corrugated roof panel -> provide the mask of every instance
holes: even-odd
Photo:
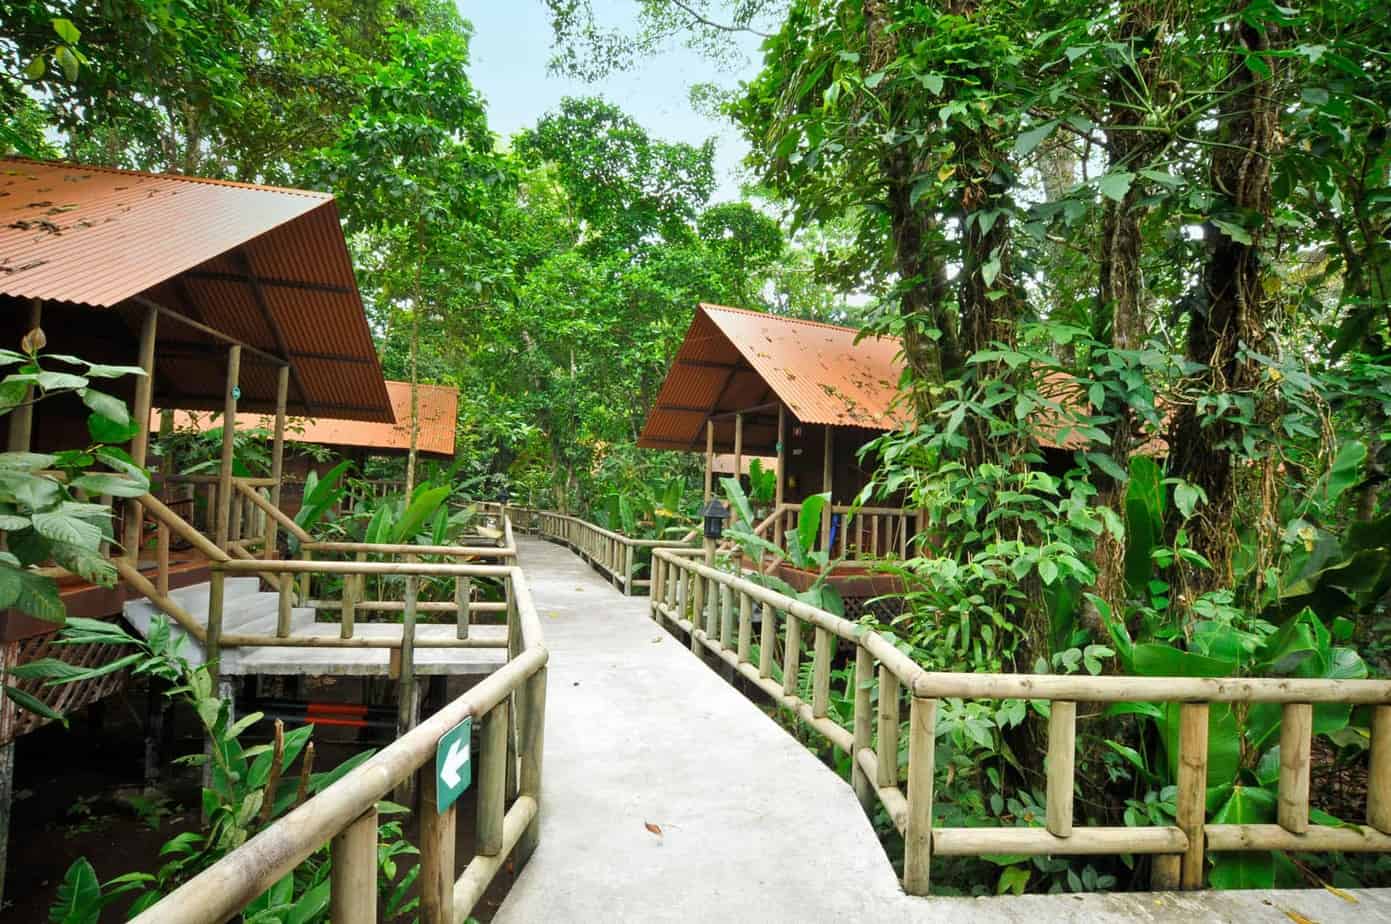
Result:
[[[779,400],[803,423],[885,430],[898,426],[905,417],[897,405],[897,384],[902,371],[901,344],[894,338],[865,338],[855,342],[861,333],[854,329],[702,303],[698,309],[644,427],[639,444],[650,448],[703,448],[705,419],[709,416]]]
[[[410,420],[410,383],[389,380],[386,384],[398,423],[392,424],[328,417],[292,418],[287,428],[286,441],[309,443],[340,447],[364,448],[392,455],[409,451],[410,431],[406,422]],[[417,448],[422,454],[451,459],[454,454],[459,390],[450,386],[421,384],[419,388],[420,425]],[[204,431],[220,427],[220,421],[210,414],[194,414],[175,412],[175,429],[194,429]],[[275,419],[271,415],[244,412],[237,415],[236,426],[240,429],[273,429]],[[158,431],[160,411],[154,410],[149,424],[152,431]]]
[[[103,308],[142,299],[183,314],[253,348],[286,359],[292,367],[291,408],[298,412],[332,408],[337,416],[386,422],[394,418],[332,197],[327,194],[202,179],[0,157],[0,298],[31,299]],[[156,368],[156,398],[167,406],[195,408],[221,404],[224,341],[162,313],[156,357],[170,355],[178,370]],[[260,358],[243,355],[242,404],[263,411],[275,408],[275,370],[248,371]]]

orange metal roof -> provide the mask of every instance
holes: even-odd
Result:
[[[882,431],[896,427],[905,419],[897,404],[897,386],[902,370],[900,341],[887,337],[863,337],[856,329],[701,303],[645,425],[638,445],[649,448],[688,449],[703,447],[705,418],[780,400],[799,422]],[[748,449],[766,448],[776,441],[775,423],[770,437],[768,421],[746,420],[745,437]],[[729,451],[729,437],[718,439],[720,450]]]
[[[386,385],[398,422],[394,424],[329,418],[291,418],[287,423],[286,440],[338,447],[367,448],[382,454],[396,454],[409,452],[410,386],[409,382],[387,381]],[[421,454],[451,459],[454,454],[459,389],[449,386],[420,384],[419,389],[420,425],[417,448]],[[176,411],[174,417],[174,429],[206,431],[220,427],[222,421],[215,415]],[[236,428],[273,430],[275,417],[262,414],[238,413]],[[158,431],[161,411],[157,409],[152,412],[149,426],[152,431]]]
[[[730,452],[733,440],[732,412],[745,411],[744,446],[747,455],[776,447],[776,413],[752,414],[748,411],[780,400],[799,422],[871,431],[888,431],[907,421],[907,410],[898,399],[898,383],[903,368],[901,340],[891,337],[862,337],[856,329],[701,303],[642,431],[638,446],[655,449],[704,450],[706,419],[718,418],[714,434],[717,452]],[[1063,449],[1086,448],[1089,440],[1071,428],[1073,413],[1044,408],[1034,411],[1041,446]],[[1066,408],[1087,414],[1087,396],[1081,385],[1065,373],[1053,372],[1040,381],[1040,392]],[[1162,455],[1168,450],[1162,439],[1151,434],[1138,451],[1150,455]]]
[[[87,356],[105,351],[129,352],[145,306],[153,302],[278,359],[242,352],[241,408],[252,411],[274,412],[277,363],[291,366],[290,406],[295,413],[390,422],[393,416],[333,199],[327,194],[187,177],[0,157],[0,307],[15,307],[28,299],[42,299],[50,350]],[[225,342],[166,313],[158,323],[155,398],[161,406],[202,410],[222,407]],[[93,308],[117,310],[101,318],[80,314]]]

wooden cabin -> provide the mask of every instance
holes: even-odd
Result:
[[[152,405],[183,410],[264,413],[275,418],[274,481],[279,482],[286,416],[325,416],[393,427],[396,416],[382,375],[332,196],[315,192],[4,157],[0,167],[0,338],[9,349],[36,326],[46,332],[46,353],[71,354],[92,362],[143,367],[147,376],[105,380],[103,387],[126,401],[137,420],[148,418]],[[70,392],[8,414],[8,450],[41,450],[87,446],[87,408]],[[117,506],[121,564],[161,590],[209,580],[206,562],[193,553],[160,568],[139,500]],[[10,610],[0,615],[5,665],[55,653],[90,665],[110,654],[52,647],[53,626]],[[115,616],[135,594],[124,583],[108,590],[59,573],[59,588],[70,615]],[[27,680],[20,685],[66,712],[109,693],[119,674],[97,683],[48,688]],[[44,721],[5,698],[0,710],[0,774],[8,772],[6,756],[12,740]],[[141,431],[128,446],[134,460],[145,463],[149,433]],[[219,509],[213,538],[225,549],[229,505]]]
[[[821,521],[820,546],[847,560],[836,572],[844,596],[873,596],[891,589],[853,561],[908,556],[918,523],[917,513],[897,507],[867,507],[851,515],[851,504],[872,476],[873,461],[860,457],[864,446],[904,421],[897,388],[902,369],[899,342],[893,338],[865,337],[856,329],[701,303],[675,356],[639,439],[639,447],[706,453],[706,498],[716,492],[714,462],[721,452],[735,456],[734,470],[743,470],[742,458],[749,454],[774,457],[777,478],[774,505],[757,529],[781,546],[787,531],[795,525],[804,498],[829,491],[833,502]]]

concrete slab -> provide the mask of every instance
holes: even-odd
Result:
[[[223,675],[386,676],[389,671],[389,648],[294,647],[266,646],[225,649],[221,666]],[[224,602],[224,633],[273,635],[278,622],[278,594],[259,591],[259,578],[249,577],[227,579]],[[417,675],[487,675],[506,662],[505,648],[421,648],[416,649]],[[316,623],[314,609],[297,607],[291,613],[294,636],[339,638],[340,626],[336,623]],[[201,624],[206,625],[209,591],[207,582],[173,591],[170,596]],[[140,634],[147,637],[157,610],[148,600],[140,599],[126,603],[124,616]],[[357,637],[390,637],[400,635],[399,623],[370,623],[359,621],[354,628]],[[417,639],[455,639],[456,626],[452,624],[418,626]],[[506,641],[506,626],[480,625],[470,628],[475,638]],[[191,664],[203,664],[203,648],[194,640],[186,637],[182,652]],[[175,624],[171,630],[177,638],[187,635]]]
[[[1307,919],[1324,924],[1391,920],[1391,890],[1352,890],[1352,902],[1328,891],[1036,896],[979,899],[907,897],[851,789],[784,730],[647,617],[647,598],[623,596],[571,552],[537,539],[518,538],[520,560],[536,602],[550,652],[541,842],[494,918],[506,924],[606,921],[678,922],[991,922],[1027,924],[1058,922],[1280,922]]]

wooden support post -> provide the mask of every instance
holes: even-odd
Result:
[[[774,534],[773,542],[778,548],[782,548],[784,531],[782,508],[785,500],[787,415],[785,406],[779,401],[778,412],[778,425],[776,451],[776,465],[774,509],[775,517],[773,526]]]
[[[800,621],[790,610],[786,615],[786,622],[783,690],[785,695],[790,697],[798,695],[799,687],[800,657]]]
[[[831,550],[831,535],[832,509],[834,504],[833,481],[833,454],[834,448],[833,429],[828,424],[824,429],[822,491],[828,494],[828,501],[823,510],[821,530],[821,548],[829,554]]]
[[[307,601],[311,599],[311,586],[312,572],[306,571],[300,576],[300,593],[301,601]],[[303,561],[308,562],[313,560],[313,555],[311,551],[306,549],[301,548],[300,557]]]
[[[230,522],[230,512],[233,490],[232,483],[235,423],[241,352],[239,344],[228,348],[222,426],[222,440],[219,476],[217,484],[217,501],[215,525],[215,543],[220,550],[227,551]],[[225,590],[225,573],[220,569],[214,569],[210,575],[207,631],[205,650],[214,687],[218,678]]]
[[[879,673],[878,733],[876,750],[878,775],[876,782],[877,787],[889,787],[898,785],[898,765],[900,710],[900,685],[898,679],[887,666],[880,665]]]
[[[533,798],[538,805],[537,813],[514,848],[514,859],[519,866],[525,864],[539,841],[547,672],[543,666],[526,681],[526,692],[522,705],[521,742],[519,750],[519,794]]]
[[[733,475],[735,481],[742,484],[743,432],[744,417],[742,412],[738,412],[735,416]],[[748,524],[749,529],[756,524]]]
[[[907,793],[908,815],[904,840],[904,889],[911,895],[924,896],[929,892],[932,842],[932,817],[934,790],[935,734],[936,700],[914,696],[910,707],[908,784]]]
[[[812,707],[813,718],[822,718],[828,713],[831,663],[833,648],[833,637],[829,630],[817,625],[814,636]]]
[[[504,698],[484,716],[481,740],[478,783],[478,816],[476,824],[476,850],[479,855],[492,857],[500,854],[503,844],[503,824],[505,809],[509,703]]]
[[[458,639],[465,639],[469,637],[471,618],[470,605],[471,607],[472,588],[471,579],[465,576],[455,578],[455,598],[457,630],[456,635]]]
[[[1076,702],[1053,701],[1050,710],[1048,748],[1046,763],[1046,828],[1056,837],[1070,837],[1073,830]]]
[[[737,648],[737,656],[740,664],[749,663],[752,640],[752,609],[753,601],[747,594],[740,592],[739,597],[739,614]]]
[[[1204,856],[1205,852],[1204,827],[1205,822],[1208,754],[1209,708],[1208,703],[1183,703],[1180,707],[1178,786],[1176,813],[1176,824],[1190,840],[1181,864],[1181,887],[1186,890],[1201,889],[1204,879]]]
[[[442,814],[437,811],[437,789],[438,781],[434,762],[427,762],[418,772],[418,785],[421,793],[420,812],[420,874],[419,879],[421,908],[423,924],[454,924],[452,916],[452,898],[456,872],[456,846],[457,806],[453,805]]]
[[[630,543],[625,543],[623,582],[623,591],[625,596],[632,596],[634,589],[633,581],[636,562],[635,557],[635,547]]]
[[[1280,741],[1280,759],[1277,818],[1279,825],[1289,832],[1297,834],[1305,833],[1309,826],[1309,800],[1313,714],[1312,704],[1290,703],[1283,706]]]
[[[330,850],[331,858],[329,919],[336,924],[375,924],[377,917],[377,836],[378,822],[375,807],[366,812],[332,839]]]
[[[138,364],[146,373],[136,379],[132,415],[137,428],[128,450],[135,465],[145,467],[149,441],[149,427],[153,385],[158,311],[147,307],[141,324]],[[127,500],[125,531],[122,539],[124,556],[138,567],[139,550],[142,539],[144,507],[137,498]]]
[[[1391,834],[1391,705],[1373,706],[1373,716],[1371,725],[1370,762],[1367,790],[1367,824],[1385,834]]]
[[[776,621],[773,608],[769,603],[763,603],[761,613],[759,667],[759,676],[763,679],[770,678],[776,644]]]
[[[270,502],[273,507],[280,509],[282,490],[284,449],[284,439],[287,419],[286,414],[290,373],[290,367],[286,365],[278,368],[276,410],[272,444],[272,456]],[[263,559],[278,559],[278,523],[274,517],[265,516]],[[286,575],[281,584],[290,583],[291,579]]]
[[[34,415],[33,396],[33,386],[29,385],[25,390],[21,403],[10,412],[9,419],[8,450],[12,452],[27,452],[31,447]],[[28,322],[26,333],[41,327],[43,301],[36,298],[31,300]]]
[[[704,489],[704,499],[707,503],[713,496],[714,432],[714,422],[707,419],[706,424],[706,443]]]
[[[869,650],[857,644],[854,678],[853,711],[853,739],[851,759],[852,789],[865,812],[872,812],[876,804],[876,795],[873,783],[860,765],[859,756],[861,751],[869,748],[872,743],[874,716],[872,702],[872,685],[874,678],[874,662]]]

